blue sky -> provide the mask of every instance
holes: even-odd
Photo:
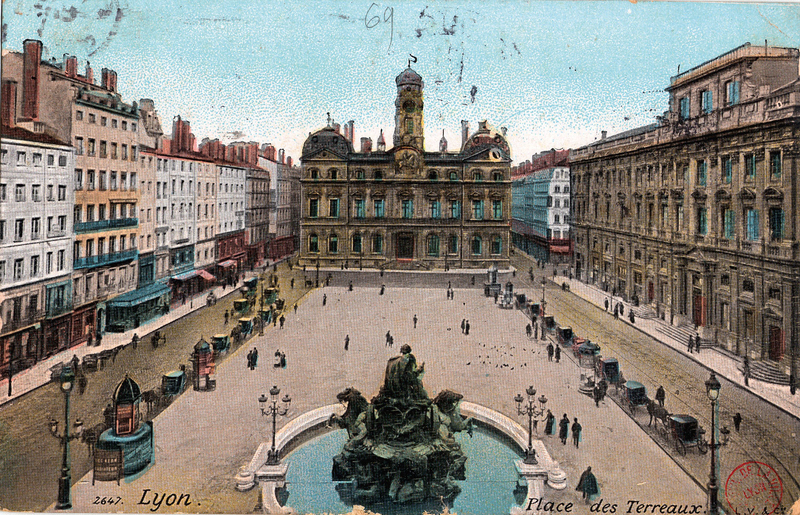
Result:
[[[436,150],[443,128],[452,148],[460,146],[460,120],[467,119],[475,129],[478,119],[507,127],[515,163],[541,150],[582,146],[596,139],[603,129],[611,134],[653,122],[667,107],[666,87],[680,64],[682,71],[749,41],[755,45],[800,46],[800,6],[791,4],[735,3],[526,2],[522,1],[484,2],[466,0],[374,2],[370,1],[166,0],[3,0],[4,48],[19,50],[25,38],[38,38],[44,42],[46,56],[78,55],[81,73],[87,58],[98,76],[102,66],[117,70],[120,90],[127,101],[153,97],[167,133],[176,114],[189,119],[196,137],[269,141],[296,158],[307,134],[325,124],[327,111],[339,122],[354,119],[357,138],[393,132],[394,77],[405,68],[409,53],[419,58],[413,66],[425,81],[425,147]]]

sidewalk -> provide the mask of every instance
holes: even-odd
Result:
[[[750,378],[749,386],[745,386],[741,369],[742,361],[715,348],[703,347],[702,352],[688,353],[686,341],[679,341],[668,334],[670,326],[669,322],[656,318],[636,318],[634,324],[630,323],[627,314],[632,308],[632,304],[622,301],[620,297],[613,297],[599,288],[561,275],[554,278],[548,274],[549,279],[559,286],[566,282],[569,286],[570,292],[586,300],[602,310],[606,299],[613,299],[612,306],[621,302],[625,307],[625,316],[620,316],[619,320],[634,327],[644,333],[679,352],[720,376],[748,390],[770,403],[797,417],[800,417],[800,395],[791,395],[789,387],[772,384]],[[614,317],[610,311],[607,316]],[[548,270],[551,274],[552,266]],[[639,309],[633,308],[637,313]]]
[[[107,333],[103,335],[102,342],[99,346],[89,346],[85,343],[67,349],[35,364],[34,366],[18,373],[13,376],[12,395],[8,397],[8,378],[0,380],[0,405],[4,404],[50,382],[50,368],[61,363],[67,363],[75,355],[81,360],[86,355],[99,353],[105,350],[110,350],[130,344],[134,333],[138,334],[141,339],[141,344],[150,344],[145,336],[189,314],[206,306],[206,298],[209,292],[213,292],[220,299],[237,291],[242,282],[238,282],[236,286],[224,288],[219,286],[204,291],[188,299],[185,304],[173,308],[166,314],[148,321],[135,328],[122,333]],[[246,278],[257,276],[259,272],[245,272]],[[272,266],[271,261],[268,266]]]

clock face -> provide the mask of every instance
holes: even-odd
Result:
[[[413,101],[407,100],[403,105],[403,109],[408,113],[410,113],[414,111],[416,106],[415,105]]]
[[[66,392],[70,391],[72,387],[72,383],[68,381],[66,381],[62,383],[61,387],[64,392]]]

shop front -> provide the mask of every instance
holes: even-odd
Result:
[[[168,312],[171,289],[169,285],[159,282],[125,293],[107,302],[108,323],[107,327],[109,332],[123,332],[129,329],[139,327],[141,324]]]

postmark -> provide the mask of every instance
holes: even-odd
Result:
[[[755,461],[748,461],[735,468],[729,476],[725,484],[725,496],[730,507],[738,514],[760,514],[769,515],[775,512],[781,505],[783,494],[783,483],[775,469],[766,463]]]

